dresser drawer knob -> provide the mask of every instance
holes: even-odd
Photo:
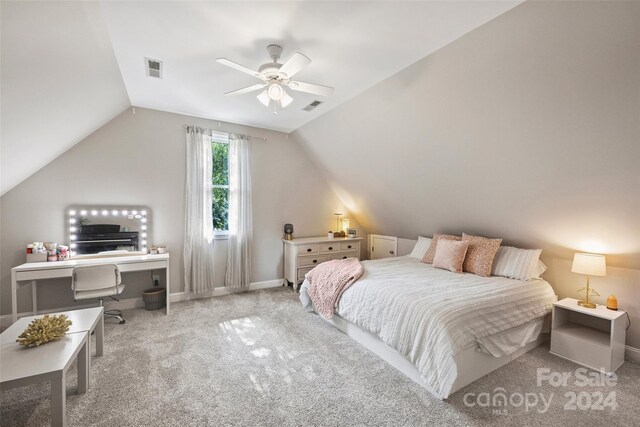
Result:
[[[313,262],[314,264],[318,262],[318,261],[314,259]]]
[[[328,247],[328,250],[333,250],[333,247]]]
[[[343,259],[347,259],[347,256],[343,256],[342,260]]]
[[[308,247],[307,252],[311,252],[312,250],[313,249],[309,248]]]
[[[348,245],[348,249],[351,249],[353,247],[350,245]]]

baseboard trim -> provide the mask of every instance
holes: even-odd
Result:
[[[230,288],[222,287],[216,288],[212,291],[200,294],[194,294],[182,292],[170,294],[170,303],[213,297],[228,295],[250,291],[279,287],[283,285],[284,279],[276,279],[274,280],[264,281],[251,283],[249,288]],[[141,296],[136,298],[129,298],[118,301],[104,301],[105,309],[116,309],[123,310],[135,308],[144,308],[144,302]],[[44,314],[56,312],[75,310],[85,308],[96,307],[96,303],[91,304],[86,304],[40,310],[39,309],[38,314]],[[5,328],[12,324],[12,314],[0,315],[0,327]],[[19,313],[18,317],[30,316],[34,314],[31,311]]]
[[[628,346],[626,346],[626,355],[631,359],[637,362],[640,362],[640,349],[634,347]]]
[[[170,298],[171,303],[205,298],[216,297],[264,289],[280,287],[283,286],[284,279],[276,279],[272,280],[251,283],[248,288],[237,288],[219,287],[207,292],[196,294],[184,292],[175,293],[171,293]]]

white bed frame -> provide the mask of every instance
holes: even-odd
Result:
[[[480,351],[475,347],[464,350],[455,356],[455,362],[457,366],[458,374],[450,392],[449,396],[469,384],[505,365],[542,344],[548,339],[548,334],[541,333],[537,339],[508,355],[501,357],[495,357]],[[374,335],[345,320],[335,313],[333,318],[327,321],[401,372],[428,391],[437,398],[442,399],[428,384],[423,381],[417,368],[398,351],[386,345],[381,339]]]

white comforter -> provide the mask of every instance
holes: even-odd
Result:
[[[556,297],[550,285],[544,279],[527,282],[493,276],[486,278],[471,274],[458,274],[434,268],[409,257],[401,257],[372,261],[363,261],[364,275],[343,294],[336,311],[342,318],[379,337],[383,342],[400,352],[416,366],[425,382],[442,398],[447,398],[458,373],[454,359],[457,353],[483,338],[529,322],[550,312]],[[305,305],[306,281],[301,291],[301,299]]]

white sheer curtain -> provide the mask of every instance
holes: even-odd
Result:
[[[187,154],[187,165],[185,211],[185,234],[183,255],[185,272],[185,292],[199,293],[214,289],[213,238],[212,207],[212,140],[205,130],[188,125],[186,134]]]
[[[225,283],[226,287],[248,287],[250,283],[251,262],[252,226],[252,205],[250,155],[250,144],[247,136],[232,134],[230,138],[229,153],[229,229],[227,265]]]

